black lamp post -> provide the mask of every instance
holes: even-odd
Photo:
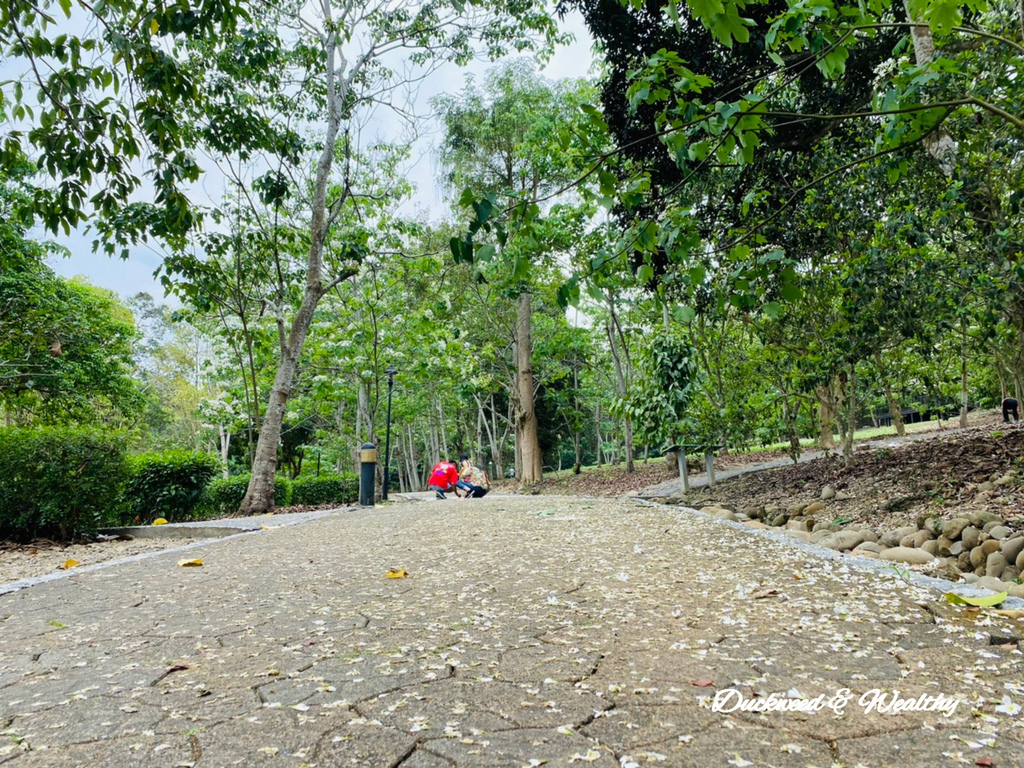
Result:
[[[388,377],[388,397],[386,421],[386,435],[384,465],[384,474],[381,498],[386,501],[388,498],[390,463],[390,443],[391,411],[392,395],[394,384],[394,377],[397,372],[391,364],[385,371]]]

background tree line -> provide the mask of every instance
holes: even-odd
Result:
[[[851,459],[856,426],[915,413],[948,415],[1024,393],[1024,303],[1021,298],[1019,70],[1024,18],[1012,2],[820,4],[813,13],[798,3],[576,2],[595,40],[598,74],[593,81],[549,81],[531,60],[507,56],[532,49],[542,59],[565,36],[544,4],[422,2],[374,6],[139,3],[121,0],[101,7],[16,2],[0,11],[0,46],[25,70],[3,84],[3,277],[0,286],[0,384],[6,425],[99,424],[127,430],[138,450],[186,447],[218,455],[222,473],[250,475],[242,511],[263,511],[274,503],[274,478],[351,469],[358,444],[383,441],[388,365],[397,368],[392,447],[398,487],[417,490],[436,459],[464,451],[492,470],[532,484],[547,470],[646,459],[670,444],[737,449],[814,437]],[[442,64],[465,64],[479,55],[505,59],[430,104],[440,130],[437,182],[452,206],[446,222],[407,213],[409,142],[368,140],[359,127],[374,108],[401,108],[405,91]],[[59,279],[44,264],[55,251],[39,233],[91,222],[101,252],[119,255],[140,239],[156,239],[166,251],[160,279],[181,305],[173,310],[145,295],[120,300],[84,283]],[[200,199],[194,182],[214,169],[226,179],[223,200]],[[72,35],[60,18],[94,22]]]

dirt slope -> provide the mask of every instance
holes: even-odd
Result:
[[[1024,463],[1024,426],[989,423],[963,430],[936,432],[929,437],[889,447],[873,448],[858,446],[853,467],[845,467],[841,456],[832,455],[809,462],[746,475],[719,482],[713,489],[698,488],[685,499],[688,505],[698,507],[718,502],[751,514],[767,506],[784,508],[817,500],[826,486],[853,496],[830,505],[841,519],[892,528],[930,514],[950,518],[966,512],[985,510],[998,513],[1011,522],[1024,517],[1024,478],[1017,475]],[[636,474],[628,475],[618,466],[545,480],[531,492],[590,495],[619,495],[641,490],[671,477],[663,462],[645,466],[639,462]],[[716,459],[718,471],[777,458],[781,454],[760,453]]]

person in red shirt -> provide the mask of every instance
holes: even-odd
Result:
[[[453,461],[442,460],[433,467],[428,484],[429,489],[434,490],[437,499],[446,499],[446,492],[454,491],[459,478],[458,470]]]

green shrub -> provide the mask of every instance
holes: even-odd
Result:
[[[292,482],[292,505],[347,504],[356,502],[359,497],[359,477],[355,475],[323,475],[319,476],[300,477]]]
[[[38,428],[34,429],[0,429],[0,539],[8,538],[24,541],[43,536],[66,541],[117,521],[122,504],[121,495],[129,473],[125,435],[94,429],[68,428]]]
[[[243,474],[224,479],[218,479],[211,482],[207,490],[207,499],[214,513],[226,515],[236,512],[240,506],[249,484],[251,475]],[[283,477],[275,477],[275,505],[279,507],[287,506],[291,503],[292,489],[292,483]]]
[[[169,451],[161,453],[147,454],[132,457],[131,462],[132,473],[125,492],[128,507],[127,522],[149,523],[158,517],[170,521],[177,521],[193,517],[208,484],[219,470],[219,462],[213,457],[204,453],[181,451]]]

